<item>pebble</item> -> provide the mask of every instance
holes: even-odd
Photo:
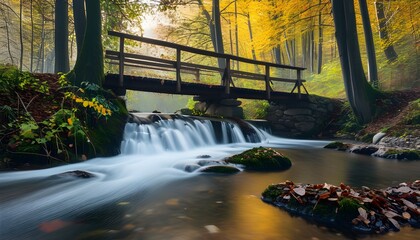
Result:
[[[220,230],[217,226],[213,225],[207,225],[203,227],[206,228],[207,231],[211,234],[219,233],[220,231]]]

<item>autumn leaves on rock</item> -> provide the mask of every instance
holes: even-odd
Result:
[[[397,231],[403,226],[409,225],[416,228],[420,228],[420,211],[419,207],[420,191],[420,179],[410,183],[402,183],[395,187],[391,187],[377,190],[364,187],[360,190],[356,190],[342,183],[338,187],[327,183],[321,184],[296,184],[290,181],[270,185],[262,194],[262,200],[305,218],[312,219],[322,224],[341,229],[345,231],[350,229],[354,232],[363,233],[383,233],[390,230]]]

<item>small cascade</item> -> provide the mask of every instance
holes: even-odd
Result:
[[[185,151],[196,148],[202,147],[213,146],[217,144],[245,143],[248,142],[262,142],[265,138],[264,134],[259,130],[251,125],[248,126],[248,129],[253,129],[253,132],[245,134],[239,125],[234,122],[228,121],[220,121],[204,119],[186,118],[174,118],[172,119],[160,119],[150,124],[127,123],[124,132],[124,138],[121,145],[121,150],[122,154],[153,154],[165,152],[170,152]]]

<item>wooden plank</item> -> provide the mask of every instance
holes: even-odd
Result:
[[[182,61],[181,66],[186,66],[194,68],[199,69],[202,71],[203,69],[205,70],[219,72],[224,72],[224,69],[221,69],[217,67],[215,67],[204,65],[189,63],[183,62]]]
[[[131,90],[173,94],[190,95],[196,95],[205,96],[211,99],[236,98],[257,99],[266,99],[266,90],[259,90],[240,88],[232,88],[229,95],[225,94],[225,90],[223,86],[217,85],[210,85],[198,83],[190,83],[182,82],[181,92],[178,93],[174,91],[176,85],[176,81],[132,76],[125,75],[124,78],[125,88]],[[297,93],[275,92],[271,92],[271,100],[284,99],[298,99]],[[118,74],[108,74],[104,82],[103,86],[107,88],[113,88],[118,87]],[[302,99],[306,99],[309,95],[302,95]]]
[[[280,78],[274,77],[270,77],[270,80],[273,81],[283,82],[296,83],[297,81],[296,79]],[[306,80],[301,80],[301,82],[306,82]]]
[[[243,71],[233,70],[231,72],[233,77],[244,78],[255,80],[263,80],[265,79],[265,75],[253,73]]]
[[[162,63],[171,64],[175,66],[176,62],[176,61],[165,59],[148,56],[139,54],[128,53],[124,53],[124,57],[127,58],[137,59],[141,60],[145,60],[149,61]],[[107,50],[105,56],[109,55],[110,56],[120,55],[119,54],[119,52]]]
[[[146,65],[156,67],[166,68],[171,69],[175,69],[174,65],[172,64],[157,63],[153,62],[139,60],[131,59],[124,59],[124,63],[130,63],[142,65]],[[116,60],[112,57],[110,57],[107,59]]]
[[[306,68],[299,67],[279,64],[265,62],[236,56],[227,54],[222,54],[209,51],[190,47],[164,41],[148,38],[138,36],[112,31],[108,31],[108,35],[117,37],[130,39],[150,44],[177,49],[188,52],[218,58],[229,58],[232,60],[259,65],[267,65],[267,63],[270,67],[281,68],[291,69],[298,70],[305,70]]]

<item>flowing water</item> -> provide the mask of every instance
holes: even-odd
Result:
[[[342,182],[357,187],[365,185],[376,188],[381,188],[403,182],[419,179],[420,163],[382,159],[321,149],[327,142],[277,138],[249,126],[247,129],[233,122],[196,119],[173,119],[158,121],[152,124],[126,124],[124,140],[121,145],[122,155],[110,158],[98,158],[81,163],[42,170],[4,173],[0,173],[0,239],[196,239],[337,239],[356,238],[314,224],[262,202],[259,196],[268,184],[289,180],[306,183],[327,183],[338,184]],[[205,174],[184,171],[185,167],[201,160],[218,160],[256,146],[275,147],[292,159],[293,165],[288,171],[263,173],[253,172],[243,172],[233,175]],[[390,233],[380,237],[384,239],[415,239],[420,234],[419,230],[404,228],[398,233]],[[58,174],[74,170],[92,172],[96,177],[84,179]],[[367,238],[378,238],[375,236],[363,236]]]

